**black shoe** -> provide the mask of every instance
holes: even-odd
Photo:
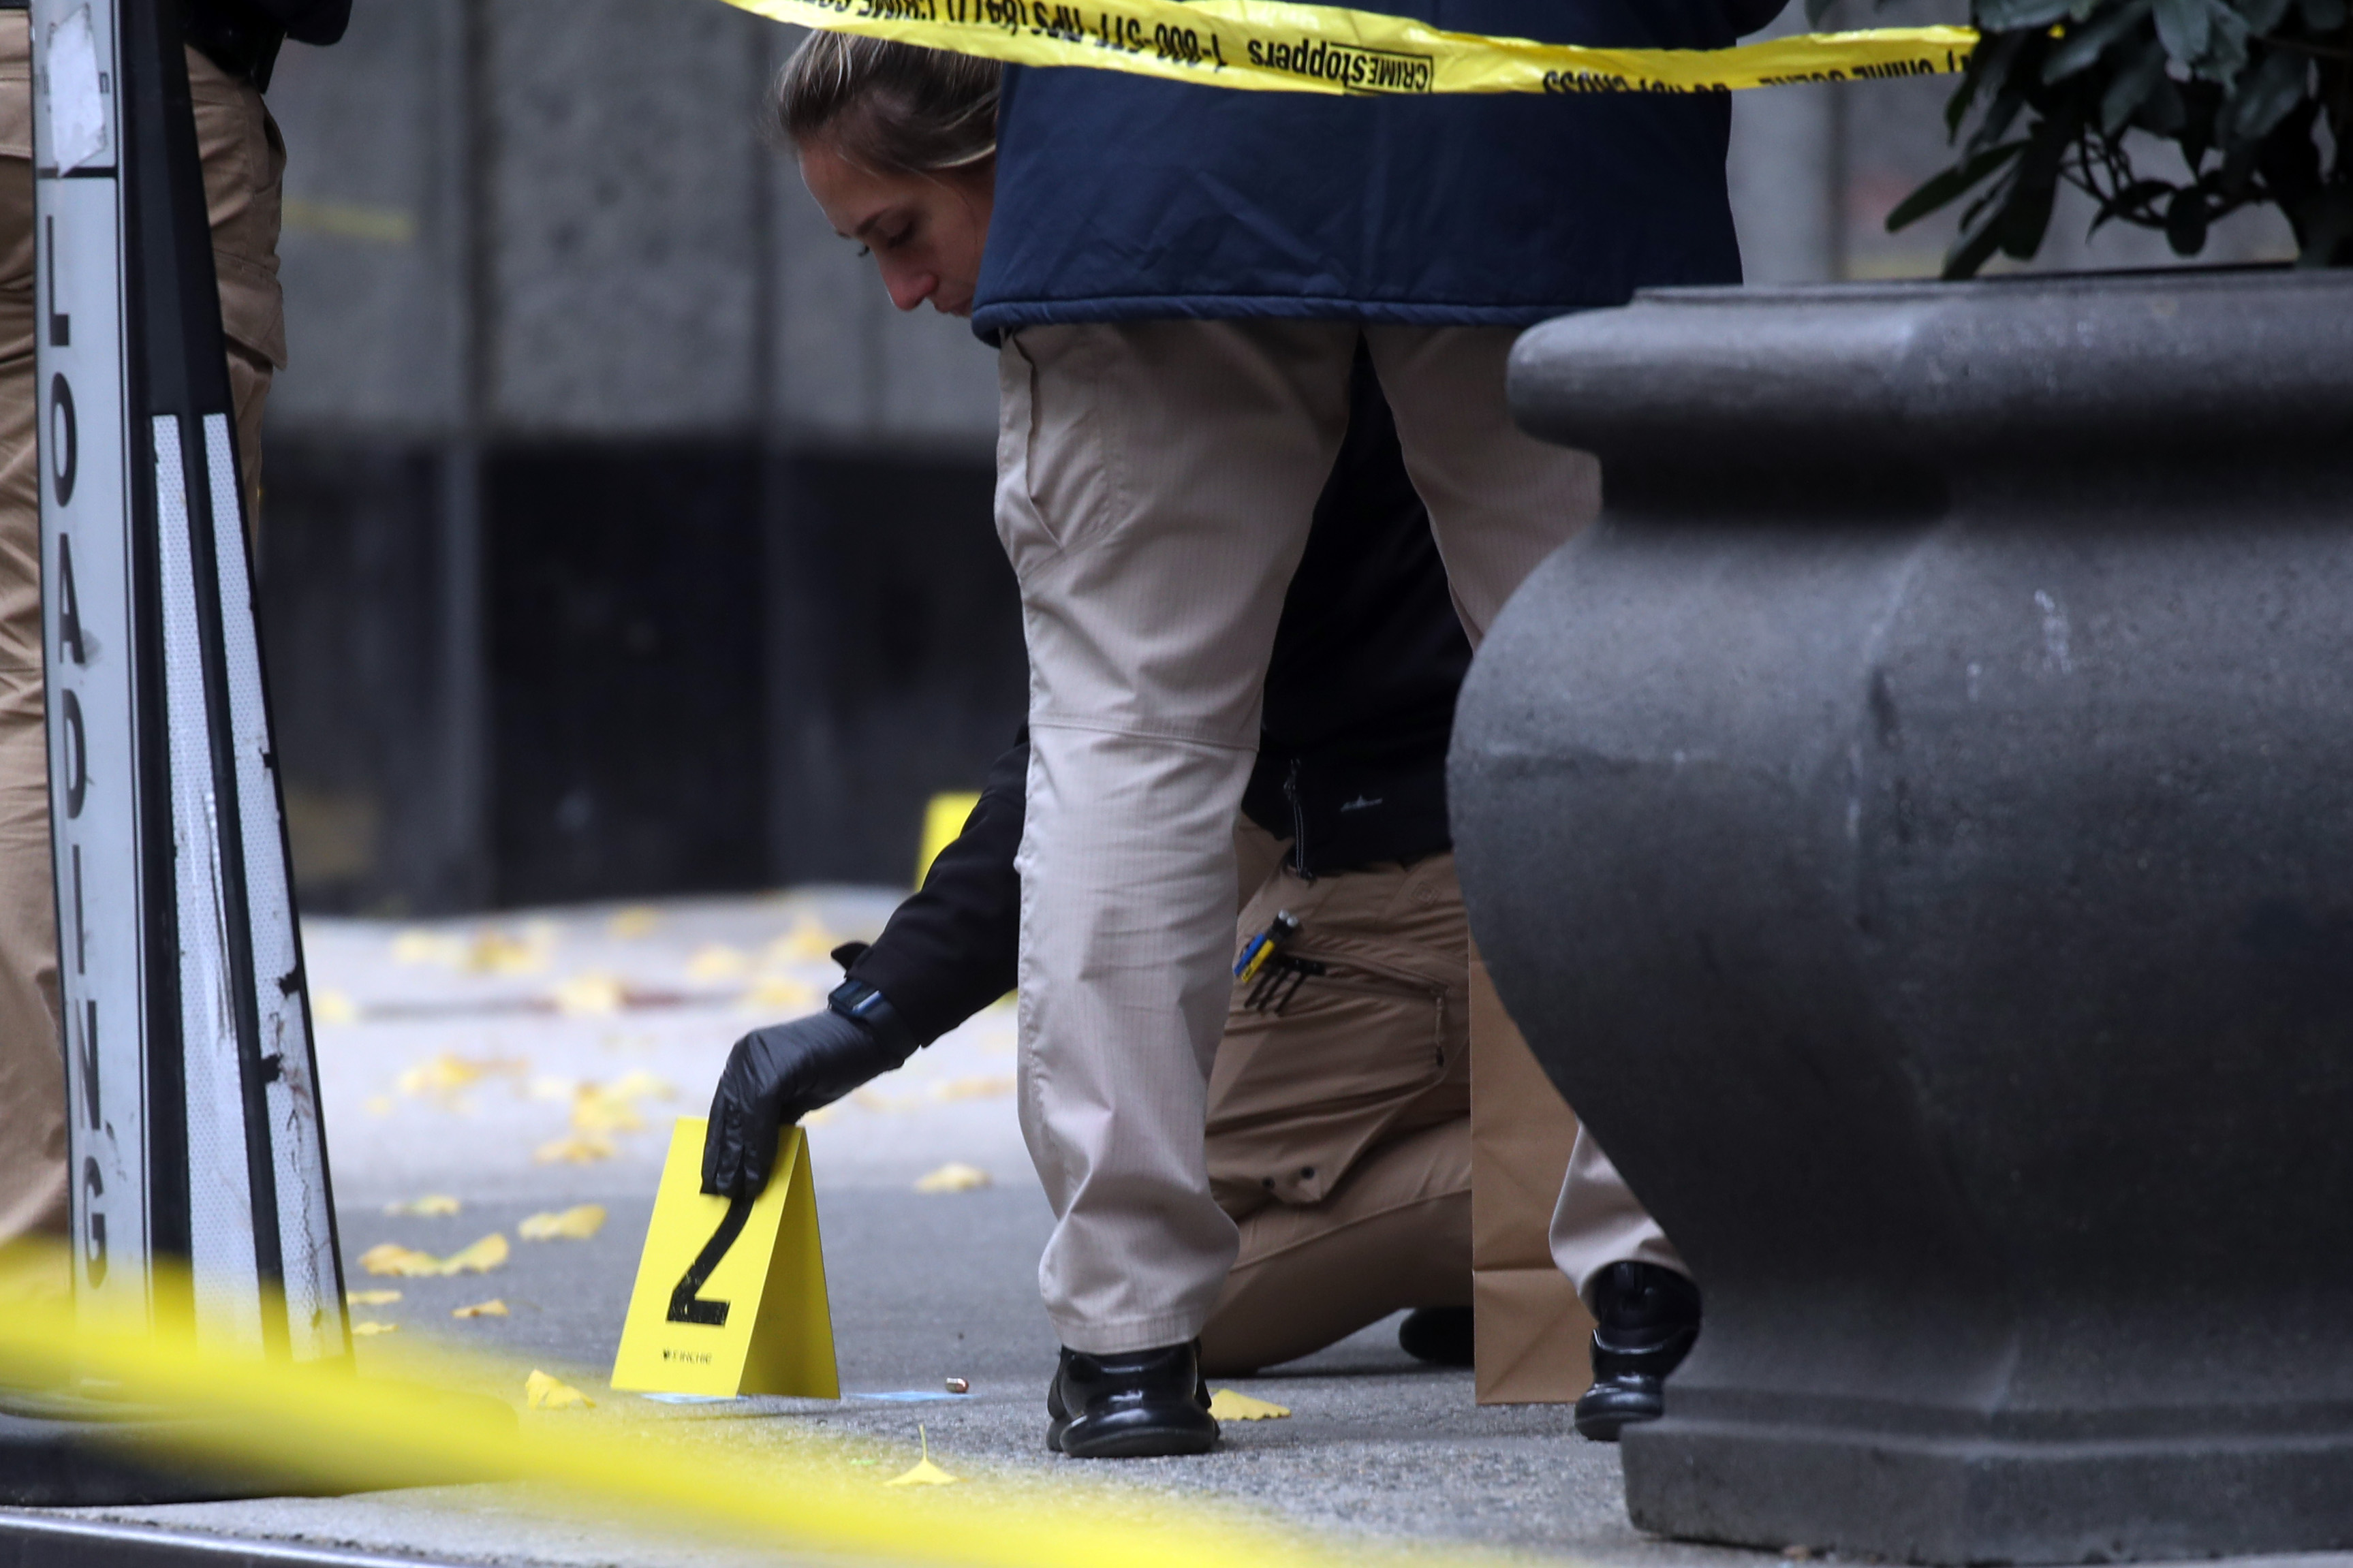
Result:
[[[1203,1454],[1218,1444],[1220,1427],[1208,1414],[1210,1396],[1199,1372],[1197,1344],[1191,1343],[1101,1356],[1064,1349],[1049,1392],[1049,1449],[1079,1458],[1156,1457]]]
[[[1593,1441],[1616,1442],[1624,1426],[1658,1419],[1663,1413],[1663,1381],[1682,1362],[1696,1340],[1701,1321],[1701,1298],[1695,1284],[1675,1270],[1637,1262],[1620,1262],[1606,1268],[1592,1288],[1597,1326],[1591,1340],[1592,1387],[1575,1404],[1574,1423],[1578,1434]]]
[[[1469,1307],[1416,1309],[1408,1314],[1398,1328],[1398,1347],[1417,1360],[1441,1366],[1469,1368],[1474,1364],[1472,1311]]]

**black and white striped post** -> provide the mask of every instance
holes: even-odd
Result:
[[[200,1345],[229,1352],[320,1361],[351,1352],[302,964],[256,625],[232,405],[177,0],[33,0],[42,536],[50,787],[68,1062],[76,1293],[86,1323],[192,1329]]]

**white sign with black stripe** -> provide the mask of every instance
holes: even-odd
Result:
[[[316,1071],[269,720],[206,210],[176,29],[176,8],[153,0],[34,0],[42,538],[51,787],[70,1115],[77,1297],[86,1316],[118,1326],[178,1324],[217,1350],[315,1359],[349,1353]]]

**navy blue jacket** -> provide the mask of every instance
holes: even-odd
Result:
[[[1409,323],[1520,325],[1575,309],[1621,304],[1640,286],[1737,282],[1740,264],[1725,186],[1729,95],[1609,94],[1351,98],[1225,89],[1088,69],[1008,68],[1002,90],[995,208],[973,321],[984,339],[1028,324],[1134,319],[1278,317]],[[1772,18],[1785,0],[1377,0],[1369,8],[1412,15],[1451,30],[1617,47],[1723,47]]]

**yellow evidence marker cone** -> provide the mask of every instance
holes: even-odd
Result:
[[[682,1117],[675,1123],[610,1382],[617,1390],[712,1395],[772,1394],[839,1399],[839,1392],[818,1218],[805,1135],[797,1126],[783,1131],[770,1180],[757,1198],[731,1200],[702,1194],[700,1185],[706,1122]]]

